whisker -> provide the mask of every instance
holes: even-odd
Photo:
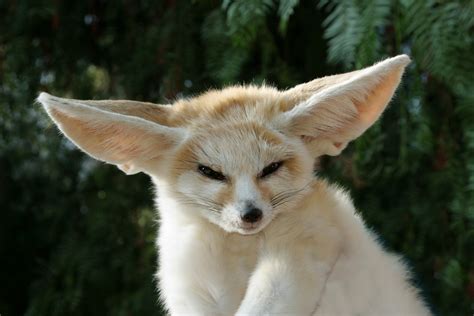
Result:
[[[220,210],[217,209],[211,206],[199,203],[193,202],[191,202],[181,201],[182,204],[194,206],[201,208],[203,208],[209,211],[217,213],[221,213]]]
[[[274,209],[288,203],[290,199],[300,195],[302,195],[302,193],[301,192],[305,190],[309,185],[311,185],[312,181],[311,181],[307,183],[307,184],[300,188],[296,189],[292,189],[283,191],[276,194],[270,199],[270,203]]]
[[[178,198],[178,200],[182,203],[187,205],[191,205],[199,207],[204,208],[207,210],[218,213],[221,213],[221,209],[224,207],[223,204],[214,201],[206,197],[194,194],[190,194],[187,196]]]

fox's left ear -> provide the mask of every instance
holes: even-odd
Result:
[[[400,82],[404,69],[411,59],[406,55],[401,55],[385,60],[365,69],[345,74],[322,78],[303,84],[284,92],[284,95],[296,104],[291,110],[283,113],[283,120],[291,134],[300,136],[308,146],[312,153],[319,155],[337,155],[346,147],[348,143],[359,136],[377,120],[387,106]]]

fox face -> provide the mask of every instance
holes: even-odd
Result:
[[[270,124],[261,124],[250,119],[237,123],[221,122],[194,135],[181,146],[174,158],[170,169],[172,173],[172,185],[175,189],[177,199],[197,209],[202,215],[228,232],[237,232],[243,234],[251,234],[260,231],[279,213],[293,206],[303,194],[311,181],[313,161],[300,140],[285,135]]]
[[[42,93],[38,99],[62,132],[81,149],[96,159],[114,164],[128,174],[144,172],[150,175],[158,185],[158,190],[166,190],[176,204],[190,216],[199,216],[217,225],[227,232],[254,234],[260,232],[281,212],[295,211],[298,203],[309,189],[313,176],[314,159],[322,155],[336,155],[374,123],[386,107],[400,81],[403,71],[409,60],[407,56],[401,55],[355,72],[317,79],[284,91],[265,86],[240,86],[207,92],[197,97],[178,101],[172,105],[162,105],[132,101],[115,100],[101,101],[65,99]]]

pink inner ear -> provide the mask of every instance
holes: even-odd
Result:
[[[87,152],[92,156],[97,159],[117,164],[129,162],[130,160],[148,156],[152,150],[158,140],[157,136],[153,137],[142,130],[128,127],[120,123],[104,122],[93,122],[70,116],[51,107],[50,112],[51,116],[58,122],[62,130],[78,147]],[[161,139],[160,150],[167,147],[171,144],[165,139]]]
[[[321,135],[337,142],[333,144],[338,148],[343,144],[358,137],[372,125],[373,125],[383,112],[392,97],[394,92],[398,85],[403,69],[399,69],[387,75],[377,84],[368,91],[363,101],[350,96],[348,96],[355,107],[356,111],[355,115],[344,117],[340,122],[339,126],[334,126],[325,130],[321,130]]]
[[[357,124],[361,126],[363,130],[364,130],[371,126],[379,117],[389,102],[400,80],[400,71],[391,72],[391,74],[384,78],[382,82],[374,87],[369,93],[363,103],[355,101],[354,103],[358,112],[358,117]]]

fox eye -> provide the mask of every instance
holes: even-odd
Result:
[[[283,164],[283,161],[278,161],[280,162],[274,162],[270,164],[263,169],[259,175],[259,178],[264,178],[272,174],[278,170]]]
[[[223,181],[227,180],[227,178],[222,173],[218,172],[207,166],[203,165],[199,164],[201,165],[198,165],[198,170],[200,174],[206,177],[214,180]]]

